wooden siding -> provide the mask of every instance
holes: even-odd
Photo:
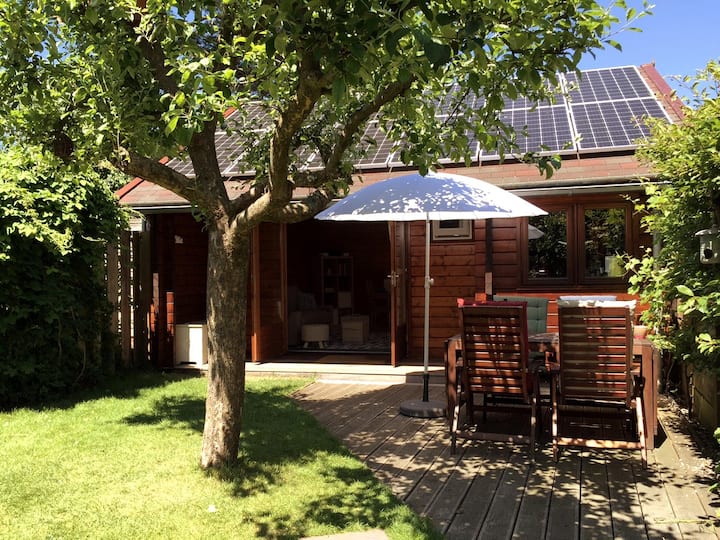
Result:
[[[207,261],[208,252],[207,243],[207,235],[200,224],[189,214],[175,214],[172,221],[173,229],[173,288],[175,299],[175,324],[204,321],[206,317],[206,301]]]
[[[263,223],[256,232],[253,248],[257,251],[259,265],[253,268],[251,279],[252,284],[253,304],[257,307],[252,310],[253,320],[248,322],[251,326],[251,340],[253,344],[251,355],[252,360],[256,361],[281,354],[287,350],[287,327],[284,309],[286,294],[284,288],[286,279],[285,256],[285,226],[277,224]]]
[[[207,270],[207,235],[190,214],[179,213],[152,216],[150,220],[150,230],[153,236],[151,269],[152,279],[152,304],[150,308],[150,355],[152,362],[162,367],[169,367],[173,366],[174,350],[174,329],[176,324],[204,321],[206,317],[205,295]]]
[[[486,253],[486,239],[488,223],[484,221],[475,221],[473,240],[435,241],[430,244],[430,275],[434,281],[430,291],[430,362],[438,366],[441,362],[444,340],[458,332],[457,298],[474,296],[475,292],[485,292],[485,272],[492,267],[492,292],[496,294],[517,294],[527,296],[541,296],[549,299],[548,331],[557,331],[557,298],[562,295],[594,294],[610,294],[622,299],[634,299],[627,292],[627,285],[620,280],[610,283],[599,283],[592,285],[527,285],[522,282],[525,256],[521,251],[521,228],[525,221],[520,219],[493,219],[490,232],[492,253]],[[424,316],[425,222],[411,222],[408,245],[409,255],[410,297],[408,359],[415,362],[422,357]],[[597,194],[592,195],[531,199],[537,206],[560,203],[564,205],[628,204],[622,194]],[[634,214],[628,236],[636,256],[640,256],[644,248],[651,246],[651,236],[641,232],[639,216]]]

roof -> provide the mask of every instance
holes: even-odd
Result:
[[[542,155],[559,154],[565,161],[575,159],[591,159],[601,156],[634,154],[638,140],[649,135],[649,129],[641,120],[646,117],[677,121],[682,114],[679,104],[671,100],[669,88],[652,64],[639,67],[631,66],[585,70],[579,80],[575,73],[563,74],[559,77],[562,92],[555,102],[534,103],[524,98],[506,101],[500,117],[517,130],[519,147],[523,152],[534,151]],[[378,120],[368,123],[362,140],[373,139],[377,143],[355,164],[357,173],[365,177],[376,177],[378,172],[387,174],[407,167],[399,161],[398,152],[380,129]],[[189,207],[187,201],[169,191],[136,178],[117,193],[122,202],[138,208],[153,209]],[[252,172],[242,160],[242,150],[236,137],[221,129],[215,135],[220,169],[227,178],[252,178]],[[267,120],[261,107],[253,104],[242,115],[234,110],[225,116],[228,122],[242,122],[246,129],[263,130]],[[476,176],[481,179],[484,167],[495,169],[500,162],[500,150],[484,150],[473,140],[474,151],[471,168],[478,169]],[[599,175],[606,178],[601,169],[572,167],[574,176],[563,181],[586,183]],[[301,155],[304,160],[303,169],[314,170],[322,165],[314,152],[305,150]],[[188,160],[172,159],[167,164],[179,172],[193,177],[192,167]],[[647,174],[647,170],[635,162],[637,170],[626,164],[624,169],[628,177],[634,174]],[[535,171],[534,181],[541,182],[542,178],[535,167],[514,163],[515,167],[528,168]],[[465,165],[445,159],[440,162],[447,167],[462,167],[465,175]],[[475,96],[473,106],[482,106],[483,99]],[[509,171],[512,159],[506,164],[499,165]],[[237,190],[242,182],[230,182]],[[499,179],[498,184],[513,184]],[[445,113],[441,107],[438,112],[441,117]]]

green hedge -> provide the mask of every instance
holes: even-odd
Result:
[[[122,211],[100,174],[93,170],[70,168],[35,149],[14,149],[0,153],[0,352],[0,408],[35,403],[94,381],[114,367],[116,347],[109,329],[110,307],[106,298],[104,258],[108,242],[115,240],[123,223]]]

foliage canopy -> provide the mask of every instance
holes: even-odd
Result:
[[[662,183],[647,186],[649,197],[643,209],[648,211],[643,220],[647,230],[661,239],[661,246],[656,255],[630,262],[636,273],[631,279],[632,289],[651,307],[644,315],[644,321],[659,331],[656,338],[664,348],[675,351],[675,356],[700,368],[720,370],[720,266],[700,263],[698,232],[720,224],[720,89],[720,63],[712,61],[697,77],[698,89],[694,96],[697,108],[686,107],[684,120],[679,124],[653,123],[651,137],[638,149],[638,155],[656,170]]]

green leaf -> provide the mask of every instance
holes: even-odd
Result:
[[[447,45],[443,43],[439,43],[433,40],[427,40],[424,44],[424,48],[425,54],[432,65],[435,67],[448,63],[452,54],[452,49]]]
[[[676,289],[681,295],[690,296],[690,297],[695,296],[693,292],[690,288],[685,285],[678,285],[677,284]]]
[[[338,78],[333,81],[332,90],[332,94],[333,100],[336,104],[340,104],[344,99],[347,91],[347,87],[343,79]]]
[[[168,135],[172,133],[176,128],[180,117],[179,118],[179,115],[172,117],[167,124],[164,130],[165,135]]]

